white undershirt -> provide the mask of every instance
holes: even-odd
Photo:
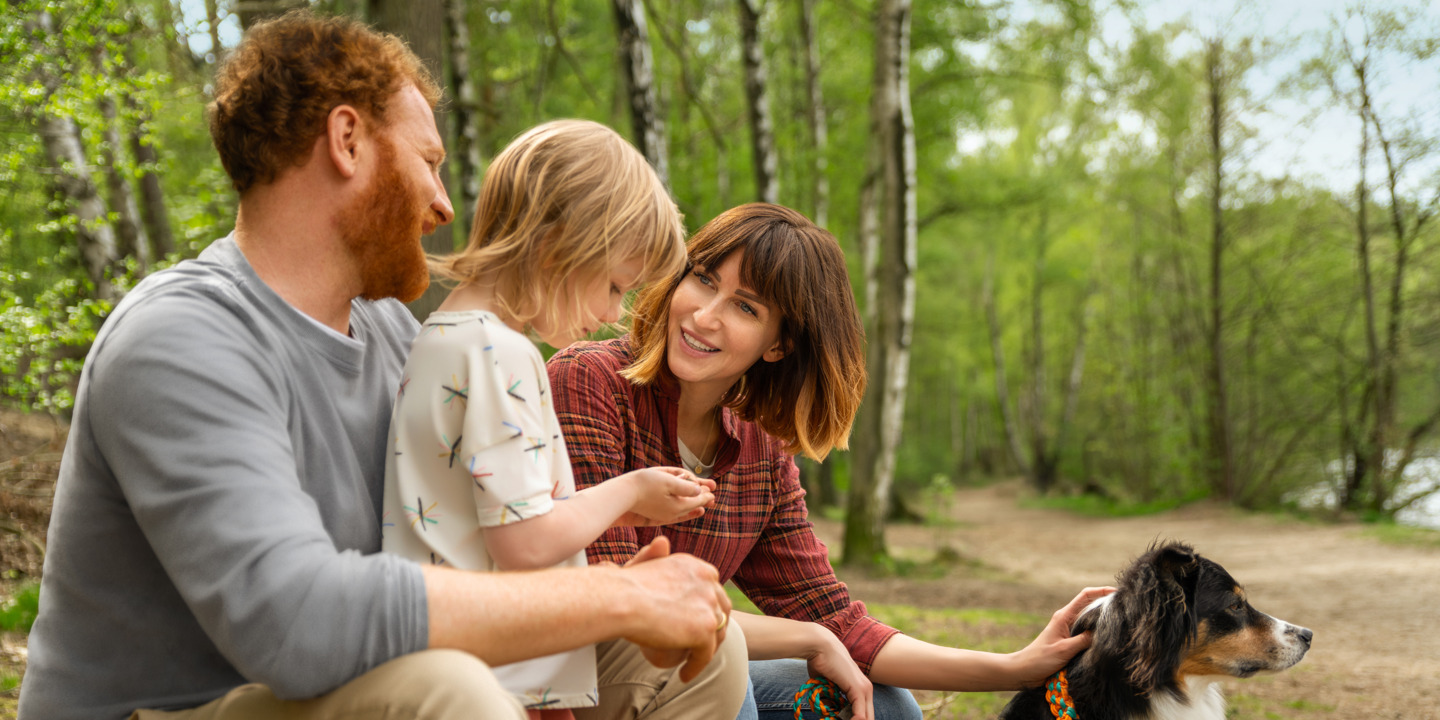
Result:
[[[679,453],[682,460],[688,470],[698,477],[706,478],[710,477],[714,468],[713,464],[709,465],[704,464],[697,455],[693,453],[677,435],[677,441]]]

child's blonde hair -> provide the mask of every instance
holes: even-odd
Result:
[[[461,283],[491,280],[498,309],[512,320],[528,325],[543,315],[553,327],[561,309],[550,301],[569,280],[581,287],[598,279],[614,265],[634,257],[642,260],[640,284],[679,273],[685,265],[684,230],[677,207],[646,159],[629,143],[605,125],[583,120],[559,120],[542,124],[522,134],[494,159],[484,176],[467,247],[454,255],[430,258],[431,270],[443,279]],[[584,318],[579,292],[567,300],[575,305],[571,318]]]

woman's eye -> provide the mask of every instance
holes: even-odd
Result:
[[[693,274],[701,283],[707,286],[711,284],[710,278],[704,274],[698,271],[694,271]]]
[[[757,315],[757,313],[752,306],[744,302],[739,303],[739,304],[742,311],[752,315]]]

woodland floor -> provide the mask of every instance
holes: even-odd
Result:
[[[857,599],[924,617],[911,631],[921,637],[946,636],[938,624],[964,622],[962,637],[1012,650],[1039,628],[1004,620],[993,633],[986,621],[953,621],[945,611],[968,608],[1021,614],[1040,624],[1084,586],[1110,584],[1117,572],[1156,539],[1182,539],[1225,566],[1244,586],[1257,609],[1316,631],[1313,649],[1301,663],[1283,674],[1227,683],[1235,718],[1440,720],[1440,547],[1384,544],[1354,524],[1316,524],[1276,516],[1247,514],[1204,503],[1153,516],[1102,519],[1022,506],[1017,484],[962,490],[933,504],[934,524],[891,526],[886,536],[893,555],[915,571],[901,576],[842,575]],[[54,478],[64,440],[64,425],[43,416],[0,412],[0,599],[39,574]],[[25,637],[17,632],[0,634],[0,678],[24,674]],[[840,548],[841,523],[817,518],[817,531],[832,549]],[[12,718],[18,689],[0,691],[0,718]],[[945,697],[921,692],[922,704],[944,704]],[[932,716],[966,717],[938,708]],[[931,562],[940,555],[950,555],[948,563]]]
[[[868,601],[938,608],[977,607],[1030,612],[1046,618],[1083,587],[1111,584],[1117,572],[1156,539],[1184,540],[1231,572],[1259,610],[1315,631],[1313,648],[1299,664],[1280,675],[1226,682],[1226,696],[1248,698],[1252,712],[1234,702],[1233,717],[1440,720],[1440,547],[1385,544],[1369,536],[1360,525],[1311,523],[1284,517],[1243,513],[1205,502],[1162,514],[1128,518],[1081,517],[1067,512],[1022,507],[1015,483],[958,491],[939,511],[952,521],[934,526],[890,526],[886,535],[893,554],[921,559],[947,547],[963,560],[939,578],[846,578],[854,597]],[[842,525],[821,519],[816,525],[828,546],[839,547]]]

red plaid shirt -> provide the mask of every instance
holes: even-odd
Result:
[[[729,579],[766,614],[822,624],[837,635],[867,674],[880,647],[897,631],[868,616],[863,603],[850,600],[846,586],[835,577],[826,548],[812,532],[795,464],[779,442],[751,422],[740,421],[728,408],[722,411],[722,439],[712,477],[717,483],[715,504],[699,519],[662,528],[674,551],[690,553],[717,566],[722,583]],[[616,373],[632,361],[627,338],[575,345],[554,355],[547,365],[556,408],[579,490],[632,470],[655,466],[682,466],[676,439],[678,388],[672,381],[637,387]],[[661,528],[610,528],[587,550],[590,562],[625,562],[661,532]]]

